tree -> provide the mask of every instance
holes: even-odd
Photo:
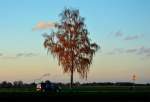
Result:
[[[10,82],[4,81],[0,84],[0,87],[4,88],[8,88],[12,87],[12,84]]]
[[[23,87],[23,85],[24,85],[22,81],[14,81],[13,83],[14,87]]]
[[[73,84],[73,74],[76,70],[78,72],[81,78],[87,78],[87,73],[89,70],[90,64],[91,66],[93,56],[98,49],[100,47],[95,43],[91,43],[88,37],[89,32],[88,31],[86,28],[86,26],[84,23],[84,18],[79,15],[79,10],[73,9],[68,9],[66,8],[60,15],[61,18],[60,23],[56,23],[55,25],[55,29],[53,30],[52,31],[50,35],[46,34],[42,35],[45,37],[44,46],[52,55],[58,59],[58,64],[61,65],[62,65],[63,69],[64,72],[71,73],[71,83],[70,85],[72,88]]]

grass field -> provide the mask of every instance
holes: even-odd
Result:
[[[150,92],[150,86],[137,86],[133,87],[132,91],[131,88],[133,86],[78,86],[80,87],[75,87],[71,89],[68,87],[62,87],[62,91],[61,92],[62,94],[67,93],[106,93],[117,92],[115,93],[119,92],[120,94],[120,92],[125,93],[129,93],[144,92],[142,93],[146,92],[146,93]],[[36,93],[36,91],[37,93],[36,88],[32,87],[34,88],[0,88],[0,93],[7,93],[11,92],[9,93],[21,92],[25,93],[26,92],[31,92]]]
[[[0,88],[0,98],[6,98],[11,97],[13,98],[18,97],[16,98],[21,97],[25,98],[25,99],[29,97],[33,97],[37,99],[40,98],[48,98],[52,99],[52,97],[56,99],[62,99],[56,97],[76,97],[76,96],[84,98],[84,97],[88,97],[88,98],[92,97],[96,97],[102,99],[109,99],[113,98],[117,99],[121,97],[121,98],[125,99],[130,98],[136,99],[145,98],[145,99],[150,97],[150,86],[135,86],[133,90],[129,89],[132,87],[130,86],[78,86],[80,87],[75,87],[71,89],[68,87],[62,87],[62,91],[59,93],[50,92],[50,93],[37,92],[35,88]]]

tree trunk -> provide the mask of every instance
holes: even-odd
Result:
[[[71,68],[71,79],[70,88],[74,87],[73,86],[73,76],[74,68],[73,61],[74,59],[73,56],[74,58],[73,53],[73,49],[70,50],[72,50],[71,53],[72,57],[71,55],[72,58],[71,65],[72,63]]]
[[[71,70],[71,79],[70,88],[74,87],[73,86],[73,67]]]

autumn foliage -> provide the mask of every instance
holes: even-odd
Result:
[[[58,59],[58,63],[63,67],[64,72],[71,73],[71,86],[73,83],[73,72],[78,72],[82,79],[83,78],[87,78],[87,74],[91,65],[93,56],[98,49],[100,47],[95,43],[91,43],[88,37],[89,33],[87,29],[86,30],[86,26],[84,23],[84,18],[79,15],[79,10],[73,9],[65,9],[60,15],[61,18],[59,23],[56,23],[54,28],[50,35],[46,34],[42,35],[45,37],[44,46],[52,55]]]

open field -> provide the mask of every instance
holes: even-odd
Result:
[[[86,99],[92,99],[98,100],[96,99],[105,100],[115,100],[119,99],[128,100],[142,100],[149,99],[150,95],[150,86],[135,86],[133,90],[129,89],[132,87],[128,86],[78,86],[80,87],[75,87],[72,89],[71,89],[67,87],[62,87],[62,91],[59,93],[53,93],[55,92],[48,93],[36,92],[35,88],[0,88],[0,98],[3,99],[8,99],[6,98],[12,99],[10,98],[15,99],[22,98],[26,99],[30,98],[37,99],[52,99],[61,100],[62,98],[66,100],[68,97],[68,95],[70,99],[72,97],[76,97],[75,100],[78,100],[79,98]]]
[[[68,87],[61,87],[62,89],[61,93],[71,93],[69,92],[76,93],[83,93],[81,92],[86,93],[95,93],[99,92],[104,93],[119,92],[124,92],[124,93],[128,92],[126,93],[130,92],[128,93],[139,92],[150,92],[150,86],[133,86],[135,87],[129,86],[78,86],[80,87],[75,87],[71,89]],[[9,93],[13,92],[15,93],[16,92],[36,92],[36,88],[34,87],[30,88],[0,88],[0,93],[7,93],[11,92]],[[132,88],[134,89],[131,89]]]

